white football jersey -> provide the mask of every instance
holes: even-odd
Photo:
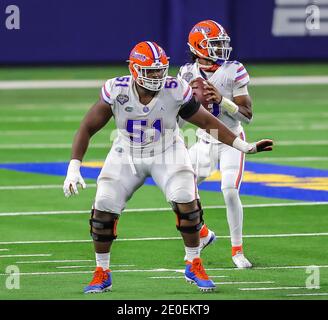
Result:
[[[221,95],[231,100],[238,95],[238,89],[248,84],[250,79],[248,74],[243,64],[237,61],[226,61],[213,73],[205,72],[199,69],[197,63],[187,63],[181,67],[178,76],[179,79],[184,79],[189,82],[198,77],[201,77],[213,84],[217,88]],[[220,120],[232,131],[238,136],[242,130],[240,122],[232,117],[230,113],[216,104],[211,104],[209,111]],[[219,142],[213,138],[202,129],[198,129],[196,132],[197,136],[217,144]]]
[[[192,96],[192,92],[191,88],[183,78],[167,77],[164,88],[156,94],[149,104],[143,105],[139,100],[139,96],[136,90],[135,82],[131,76],[124,76],[107,80],[101,90],[101,96],[103,100],[110,104],[118,131],[118,135],[115,141],[129,147],[130,151],[136,156],[143,154],[148,154],[152,155],[165,150],[176,139],[181,139],[178,134],[177,117],[181,105],[189,101]]]

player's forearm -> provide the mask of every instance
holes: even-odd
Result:
[[[236,149],[245,153],[249,153],[254,147],[254,146],[242,140],[238,137],[227,127],[217,118],[207,111],[204,107],[200,107],[198,111],[193,115],[186,120],[204,130],[211,135],[216,139],[226,144],[235,148]],[[256,146],[255,149],[256,152]]]
[[[255,153],[256,151],[256,146],[245,141],[244,141],[235,135],[229,128],[224,125],[221,121],[214,117],[209,117],[206,125],[204,129],[205,129],[207,133],[208,133],[216,139],[244,153],[250,153],[255,147]]]
[[[91,136],[91,134],[82,126],[81,126],[75,136],[72,147],[71,159],[76,159],[82,161],[83,158],[87,150]]]
[[[204,129],[204,130],[216,139],[230,146],[232,146],[233,142],[237,136],[219,120],[214,117],[210,117],[212,118],[209,118]]]

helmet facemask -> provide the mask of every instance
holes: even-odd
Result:
[[[153,65],[151,66],[143,66],[136,64],[132,65],[137,74],[136,81],[140,86],[151,91],[160,91],[164,86],[168,73],[169,64],[162,65],[164,64],[161,63],[153,63]]]
[[[208,57],[207,58],[213,61],[225,61],[229,59],[232,48],[230,45],[230,37],[226,35],[221,35],[221,36],[214,38],[210,38],[204,39],[200,42],[200,46],[204,49],[207,49],[208,53]]]
[[[222,37],[207,40],[207,48],[209,57],[213,59],[214,60],[225,60],[223,61],[229,60],[230,54],[232,49],[230,46],[230,38],[227,36],[220,36]]]

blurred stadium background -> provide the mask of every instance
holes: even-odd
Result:
[[[201,0],[147,0],[118,2],[99,0],[84,2],[53,0],[1,0],[0,9],[0,299],[290,299],[328,299],[327,216],[328,188],[328,0]],[[65,199],[61,189],[70,155],[71,142],[81,119],[90,106],[97,100],[100,87],[106,79],[127,74],[126,60],[132,47],[139,41],[152,40],[160,44],[171,58],[170,75],[176,75],[178,66],[188,61],[187,36],[192,26],[203,19],[214,19],[226,28],[232,40],[232,59],[243,62],[251,77],[250,91],[254,105],[254,122],[245,128],[249,142],[261,138],[272,138],[276,145],[273,153],[248,156],[241,193],[244,205],[244,247],[255,267],[251,270],[235,270],[230,259],[230,244],[223,200],[220,191],[220,175],[216,173],[200,186],[202,200],[208,225],[217,232],[218,242],[203,253],[208,272],[219,286],[215,293],[204,295],[183,282],[183,246],[175,227],[175,219],[163,196],[150,179],[132,198],[118,226],[119,238],[112,248],[112,266],[114,277],[114,292],[95,296],[84,296],[81,292],[94,268],[94,255],[88,231],[89,210],[95,193],[95,179],[109,149],[109,138],[113,122],[95,136],[86,156],[82,172],[90,187],[73,199]],[[12,288],[8,277],[13,270],[20,271],[19,289]],[[164,254],[158,255],[159,247]]]

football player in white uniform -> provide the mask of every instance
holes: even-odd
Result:
[[[263,140],[257,143],[249,144],[238,137],[206,110],[193,97],[191,88],[185,80],[167,76],[169,64],[164,50],[154,42],[145,41],[138,44],[132,49],[129,59],[129,67],[131,75],[107,80],[101,90],[100,99],[91,108],[83,120],[73,142],[72,154],[63,188],[64,192],[67,197],[78,193],[77,185],[86,186],[80,172],[80,165],[89,143],[90,138],[98,131],[113,117],[115,121],[118,132],[97,181],[97,190],[90,221],[90,232],[94,242],[97,266],[92,281],[84,290],[85,293],[111,291],[112,283],[110,268],[110,251],[113,240],[117,237],[116,229],[119,217],[132,195],[144,182],[147,177],[151,176],[170,202],[177,217],[177,228],[181,233],[185,246],[186,260],[185,277],[187,281],[194,283],[202,290],[213,290],[216,286],[207,276],[200,258],[200,242],[199,231],[203,223],[202,214],[193,168],[186,148],[180,136],[176,118],[178,114],[184,119],[206,130],[217,129],[213,134],[217,139],[242,151],[248,153],[271,150],[272,140]]]
[[[247,87],[249,76],[245,68],[239,61],[228,61],[232,49],[230,45],[230,38],[223,27],[215,21],[207,20],[196,24],[189,33],[188,45],[192,55],[193,63],[188,63],[180,68],[178,78],[183,79],[190,83],[196,78],[201,77],[208,81],[208,90],[213,93],[210,99],[214,102],[206,106],[207,110],[220,120],[233,132],[243,140],[245,140],[245,134],[241,123],[250,123],[252,119],[252,104]],[[245,154],[214,139],[202,129],[198,129],[196,133],[198,141],[188,150],[199,182],[208,177],[217,167],[219,162],[222,177],[221,188],[225,201],[230,232],[232,249],[232,259],[237,268],[249,268],[253,266],[244,254],[242,244],[243,210],[239,195],[239,190],[243,175]],[[215,239],[215,234],[204,225],[200,232],[202,245],[207,245]],[[214,91],[213,86],[217,89],[219,95]]]

